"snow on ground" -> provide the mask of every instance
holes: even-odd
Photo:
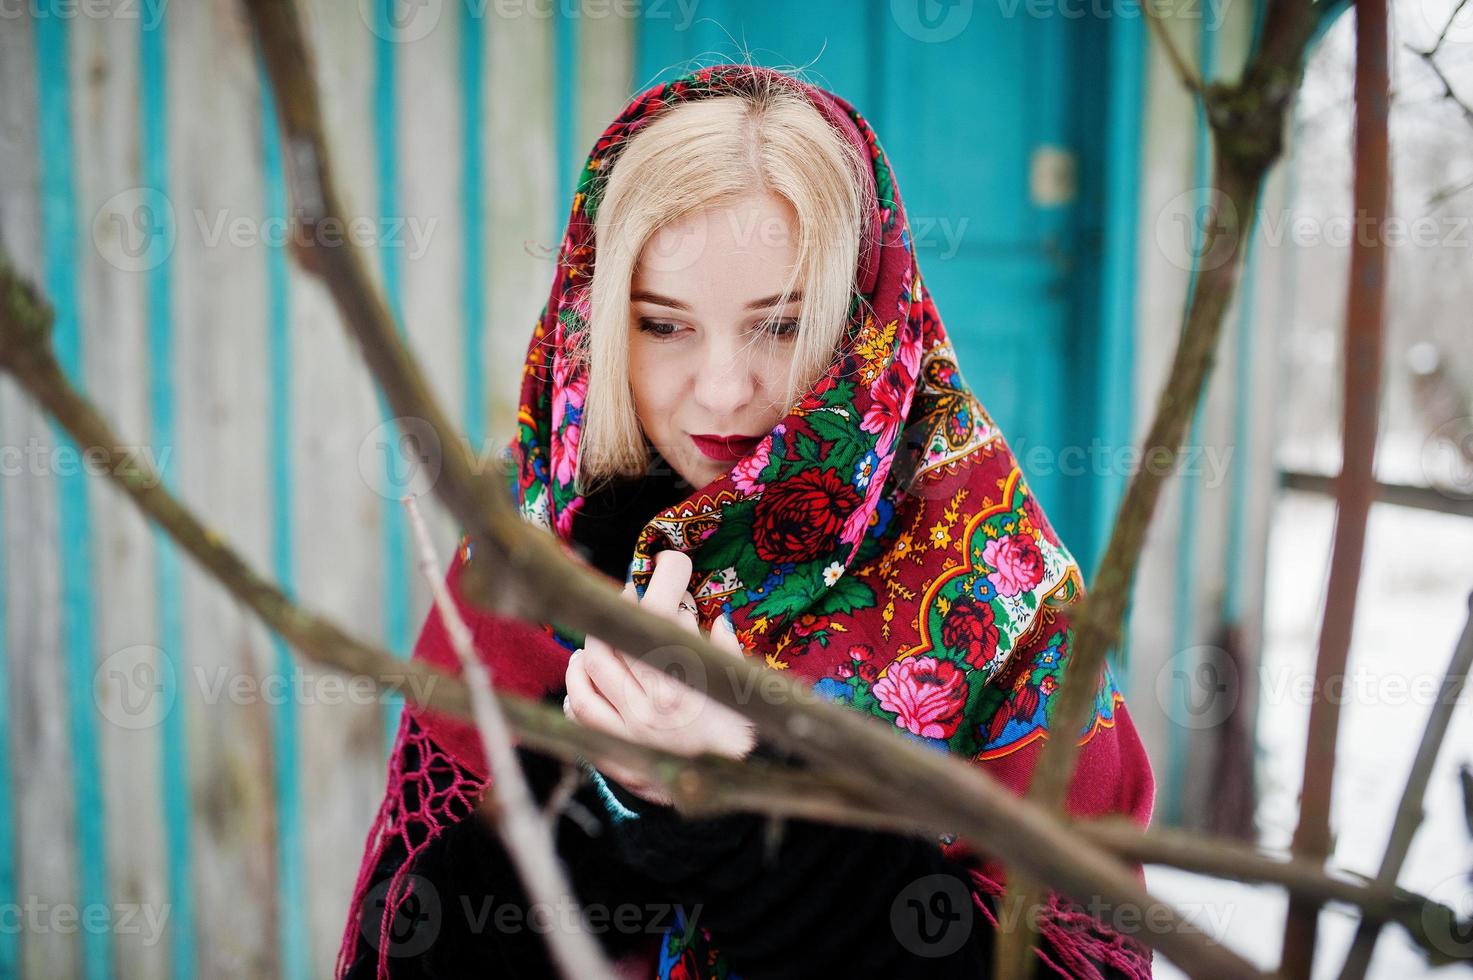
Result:
[[[1473,520],[1377,503],[1371,511],[1363,574],[1342,711],[1333,812],[1337,863],[1348,870],[1375,874],[1427,715],[1466,617],[1466,597],[1473,588]],[[1334,502],[1323,496],[1285,492],[1276,507],[1270,541],[1262,693],[1258,731],[1261,842],[1270,847],[1286,847],[1294,830],[1309,704],[1305,694],[1313,671],[1334,522]],[[1473,693],[1463,692],[1426,796],[1426,818],[1415,840],[1400,881],[1459,910],[1462,916],[1473,915],[1473,843],[1464,819],[1457,774],[1460,764],[1473,764]],[[1148,882],[1159,895],[1182,906],[1192,921],[1266,968],[1277,965],[1286,903],[1282,891],[1221,882],[1162,868],[1148,868]],[[1398,926],[1384,929],[1369,975],[1387,980],[1424,976],[1432,972]],[[1356,920],[1332,909],[1322,916],[1315,978],[1337,976]],[[1156,976],[1173,979],[1183,974],[1158,956]],[[1437,975],[1468,976],[1454,967]]]

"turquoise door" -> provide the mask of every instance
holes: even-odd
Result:
[[[971,0],[807,0],[705,0],[687,26],[674,3],[647,6],[637,41],[636,81],[650,83],[691,61],[750,60],[777,67],[804,66],[809,78],[845,96],[871,121],[892,161],[910,219],[920,264],[958,353],[964,374],[1008,438],[1050,517],[1087,568],[1095,535],[1097,478],[1068,447],[1089,445],[1097,382],[1092,354],[1099,329],[1096,277],[1086,274],[1099,247],[1099,194],[1089,176],[1097,172],[1103,132],[1105,24],[1087,17],[1031,16],[1022,2],[975,3]]]

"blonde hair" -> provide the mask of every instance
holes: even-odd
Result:
[[[863,173],[869,162],[830,125],[806,97],[775,79],[766,79],[752,90],[688,101],[663,112],[628,141],[603,182],[594,222],[596,254],[589,298],[589,320],[581,353],[587,360],[589,379],[579,450],[578,480],[585,493],[614,476],[643,474],[649,465],[649,450],[635,411],[629,376],[630,294],[637,261],[648,239],[666,225],[710,207],[722,205],[752,193],[770,191],[789,203],[797,217],[798,255],[794,273],[783,289],[783,300],[801,288],[799,325],[786,388],[788,401],[794,401],[833,363],[850,317],[863,223]]]

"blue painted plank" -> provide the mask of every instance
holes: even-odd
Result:
[[[80,469],[56,475],[59,500],[59,554],[62,612],[61,632],[67,693],[79,883],[78,904],[81,908],[108,906],[105,799],[101,788],[99,747],[93,692],[95,633],[91,545],[92,535],[87,472]],[[39,142],[45,291],[54,306],[54,347],[62,368],[72,382],[85,387],[79,302],[75,278],[80,262],[77,247],[84,233],[76,209],[70,88],[70,20],[58,16],[34,19],[37,73],[38,117],[42,122]],[[112,974],[113,957],[109,931],[81,931],[84,977],[100,980]],[[57,424],[51,425],[57,445],[78,452],[77,445]]]
[[[463,152],[462,197],[463,232],[462,247],[462,286],[464,390],[462,416],[466,436],[473,451],[481,454],[486,434],[484,351],[484,236],[482,183],[485,177],[481,137],[483,109],[484,61],[484,18],[473,14],[474,6],[468,6],[462,9],[460,44],[460,89],[462,96],[462,130]]]
[[[265,253],[269,389],[269,465],[272,508],[271,553],[273,575],[287,597],[295,598],[294,549],[293,545],[292,386],[288,272],[287,257],[282,242],[270,242]],[[303,843],[299,732],[296,698],[281,698],[272,708],[272,748],[276,805],[277,927],[282,975],[301,980],[311,975],[310,948],[307,932],[309,913],[303,870],[306,864]],[[259,56],[256,65],[261,93],[263,212],[269,218],[287,216],[288,208],[278,124],[270,80]],[[291,679],[300,670],[282,636],[271,633],[275,672],[284,679]]]
[[[555,141],[553,195],[553,227],[550,239],[554,248],[559,248],[565,229],[578,174],[586,158],[585,148],[577,146],[578,121],[579,52],[582,17],[569,15],[560,5],[556,5],[552,21],[554,39]]]
[[[1176,476],[1181,486],[1181,503],[1176,541],[1176,566],[1171,649],[1178,655],[1190,649],[1195,632],[1194,598],[1198,580],[1196,564],[1200,480],[1196,472],[1182,470]],[[1162,801],[1163,819],[1167,825],[1180,825],[1183,812],[1183,796],[1190,730],[1183,729],[1167,740],[1166,778],[1157,797]],[[1212,156],[1211,135],[1201,100],[1195,100],[1195,167],[1194,186],[1198,189],[1197,214],[1203,214],[1211,200]],[[1216,74],[1218,31],[1209,19],[1203,18],[1199,33],[1199,62],[1201,78],[1211,80]],[[1189,663],[1176,671],[1172,688],[1175,709],[1168,712],[1168,717],[1190,716],[1188,678],[1195,675],[1195,664]],[[1194,408],[1187,445],[1201,446],[1203,409],[1209,388],[1205,383]],[[1196,229],[1198,239],[1186,303],[1190,309],[1198,279],[1203,242],[1207,228]]]
[[[196,975],[196,934],[193,883],[188,750],[185,704],[165,713],[160,729],[161,785],[167,865],[167,892],[172,910],[169,925],[172,975],[181,979]],[[167,200],[169,189],[168,154],[167,35],[165,18],[139,21],[140,150],[143,186]],[[149,388],[150,436],[153,446],[166,447],[177,445],[173,367],[172,259],[165,253],[147,270],[146,317],[150,364]],[[167,533],[155,526],[152,531],[159,644],[174,668],[165,676],[177,677],[187,667],[182,615],[179,553]],[[172,489],[173,481],[167,472],[163,473],[164,484]]]
[[[16,862],[17,855],[13,798],[14,774],[12,764],[10,729],[12,720],[9,705],[12,694],[9,673],[8,615],[6,549],[0,547],[0,902],[7,908],[19,907],[17,896],[18,884]],[[0,929],[0,977],[19,977],[21,962],[20,929]],[[0,532],[3,532],[4,498],[4,484],[0,481]]]
[[[1115,16],[1109,20],[1109,90],[1106,157],[1105,248],[1101,288],[1102,338],[1096,407],[1097,432],[1106,447],[1132,446],[1136,410],[1134,377],[1137,286],[1136,244],[1138,221],[1146,45],[1145,30],[1139,18]],[[1085,570],[1096,569],[1105,550],[1127,482],[1126,472],[1108,472],[1098,480],[1091,521],[1094,533],[1082,557]],[[1130,691],[1129,606],[1112,662],[1123,691]]]
[[[399,216],[397,146],[398,131],[397,92],[397,44],[391,22],[395,0],[380,0],[374,9],[379,20],[375,33],[373,102],[374,106],[376,169],[379,217],[383,219]],[[408,657],[410,639],[407,525],[401,502],[386,495],[382,505],[384,577],[384,641],[390,651],[399,656]],[[380,252],[381,272],[386,303],[401,335],[405,333],[400,270],[396,249],[383,248]],[[385,699],[385,750],[391,750],[403,704],[402,696],[394,695]],[[396,474],[397,462],[386,454],[386,488],[392,489],[402,482]],[[380,391],[377,399],[384,419],[393,418],[392,409]]]

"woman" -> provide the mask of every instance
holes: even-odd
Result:
[[[896,182],[867,122],[843,99],[770,69],[718,64],[651,88],[632,101],[596,143],[580,180],[551,293],[527,354],[517,438],[509,449],[521,513],[556,534],[644,605],[707,633],[732,654],[753,657],[928,746],[960,754],[1021,793],[1027,786],[1068,652],[1067,607],[1081,595],[1079,570],[1031,495],[1000,433],[961,379],[941,321],[920,276]],[[586,916],[529,907],[502,848],[470,812],[488,777],[473,733],[462,722],[406,709],[383,806],[371,832],[339,961],[340,976],[551,976],[546,931],[591,928],[631,977],[806,977],[825,970],[872,976],[986,976],[1003,871],[964,844],[787,820],[776,835],[754,814],[687,821],[633,772],[589,770],[558,823],[558,842]],[[461,607],[501,687],[558,704],[582,724],[679,753],[778,756],[740,715],[590,637],[581,651],[572,638]],[[1109,672],[1104,674],[1068,806],[1075,815],[1125,814],[1144,825],[1152,803],[1151,771]],[[1039,962],[1069,976],[1149,976],[1150,951],[1055,897],[1040,930]],[[455,671],[444,628],[432,613],[415,655]],[[560,766],[523,751],[535,792],[550,795]],[[464,543],[448,574],[452,592],[472,554]]]

